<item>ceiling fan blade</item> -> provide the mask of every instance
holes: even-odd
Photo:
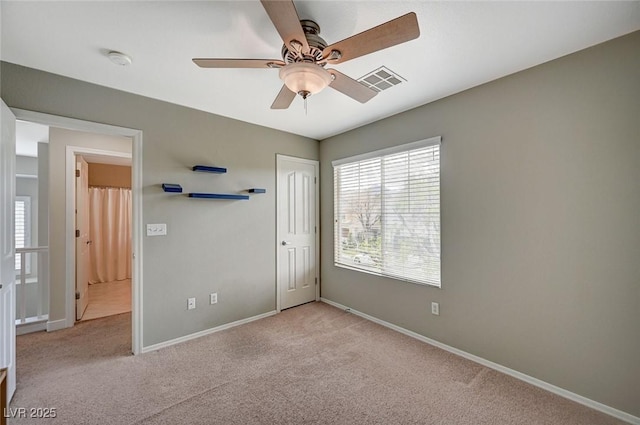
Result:
[[[298,48],[304,53],[308,53],[310,49],[307,40],[294,4],[292,0],[260,0],[263,6],[284,42],[287,47],[293,51],[297,51],[296,47],[291,44],[291,41],[296,40],[302,45]]]
[[[276,98],[271,106],[271,109],[286,109],[289,107],[296,95],[297,94],[289,89],[284,84]]]
[[[205,68],[279,68],[285,65],[281,60],[265,59],[231,59],[199,58],[194,58],[193,62],[200,67]]]
[[[416,15],[412,12],[372,28],[326,47],[323,51],[323,57],[327,57],[334,50],[340,51],[341,55],[339,59],[331,60],[330,63],[336,64],[409,41],[419,37],[420,33]]]
[[[362,103],[365,103],[374,97],[378,92],[365,86],[357,81],[333,69],[328,70],[335,78],[329,85],[330,87]]]

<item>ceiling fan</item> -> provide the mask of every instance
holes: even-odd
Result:
[[[326,65],[337,64],[415,39],[420,35],[416,14],[412,12],[330,45],[319,36],[320,26],[312,20],[300,20],[292,0],[260,0],[263,6],[284,42],[282,49],[282,60],[268,59],[194,58],[193,63],[204,68],[270,68],[279,69],[279,77],[283,80],[284,84],[270,109],[287,109],[297,94],[304,99],[319,92],[328,86],[362,103],[369,101],[378,93],[334,69],[325,69]]]

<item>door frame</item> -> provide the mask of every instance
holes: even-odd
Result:
[[[142,187],[142,172],[143,132],[140,130],[81,120],[15,108],[11,108],[17,120],[21,120],[64,129],[114,136],[128,137],[132,139],[132,154],[123,153],[131,158],[132,176],[132,308],[132,354],[142,353],[143,335],[143,286]],[[65,170],[66,184],[65,188],[66,198],[65,224],[67,229],[66,236],[66,262],[65,266],[66,284],[64,327],[72,327],[75,323],[75,234],[71,231],[74,227],[75,190],[72,186],[75,182],[75,154],[92,154],[108,152],[108,156],[122,156],[123,152],[114,152],[88,148],[67,146]],[[48,323],[47,330],[57,330],[59,326],[51,327]]]
[[[315,221],[314,225],[316,230],[315,235],[315,265],[316,263],[315,277],[317,280],[315,301],[320,300],[320,242],[319,237],[320,233],[319,210],[319,161],[296,157],[280,154],[276,154],[276,233],[275,238],[276,254],[276,310],[279,314],[281,310],[281,294],[280,290],[282,284],[280,275],[281,255],[281,251],[279,242],[280,234],[280,221],[281,215],[280,206],[280,202],[281,164],[283,160],[302,163],[314,166],[315,190]]]
[[[88,286],[89,278],[89,242],[88,238],[83,242],[82,229],[78,226],[79,218],[79,214],[86,214],[86,221],[85,226],[86,234],[89,235],[89,210],[88,205],[89,201],[88,180],[88,171],[89,167],[87,162],[81,154],[77,155],[73,154],[74,170],[76,173],[73,183],[74,194],[73,198],[74,204],[74,224],[72,228],[78,232],[80,229],[80,235],[76,235],[74,242],[75,289],[76,293],[75,308],[75,321],[81,320],[88,306],[89,300]],[[82,290],[79,291],[79,287],[78,258],[82,249],[86,250],[84,255],[86,255],[83,273],[87,287],[84,295],[86,299],[82,296]],[[78,195],[84,187],[83,179],[86,179],[85,205],[78,204]],[[84,303],[84,308],[78,318],[79,309]],[[66,155],[68,155],[69,148],[75,148],[76,147],[66,146]],[[77,171],[80,171],[80,177],[78,177]],[[68,157],[65,158],[68,166]],[[65,181],[68,181],[65,172]],[[128,154],[128,159],[132,156]],[[81,289],[85,289],[83,284]],[[83,212],[79,212],[82,208]],[[80,170],[77,166],[80,165]],[[83,170],[84,165],[86,169]]]

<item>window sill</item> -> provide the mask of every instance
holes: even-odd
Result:
[[[385,274],[362,268],[354,267],[345,264],[339,263],[334,262],[334,266],[340,268],[354,271],[381,277],[403,282],[409,283],[426,287],[432,287],[438,289],[442,289],[441,284],[432,283],[426,282],[421,282],[414,280],[409,279],[405,279],[395,276]]]

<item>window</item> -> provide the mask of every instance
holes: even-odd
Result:
[[[430,139],[334,161],[334,259],[335,265],[416,283],[440,286],[440,136]]]
[[[30,246],[31,231],[30,208],[30,196],[16,196],[15,201],[15,248],[22,248]],[[20,272],[21,268],[21,255],[16,253],[15,260],[15,268],[16,272]],[[30,254],[25,255],[26,274],[30,273],[30,262],[29,260]]]

